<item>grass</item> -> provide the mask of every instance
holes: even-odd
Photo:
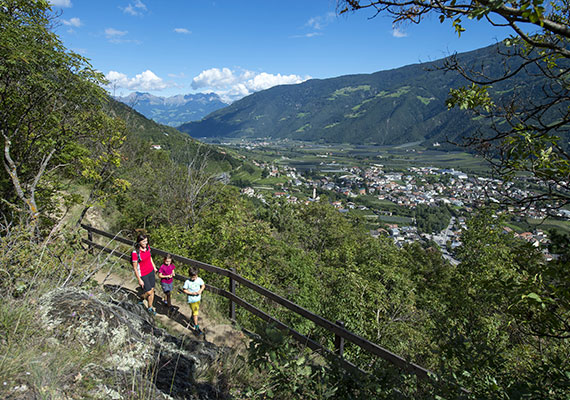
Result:
[[[382,95],[378,94],[377,97],[391,98],[392,97],[399,97],[404,94],[408,93],[410,91],[410,87],[408,86],[403,86],[399,88],[394,92]]]
[[[4,272],[19,274],[20,279],[27,282],[26,289],[19,290],[15,287],[6,286],[10,278],[3,282],[3,293],[0,299],[0,372],[0,397],[5,398],[16,393],[35,393],[40,398],[64,398],[64,388],[77,380],[77,373],[88,364],[101,362],[103,349],[95,347],[88,351],[78,343],[67,343],[53,337],[53,333],[45,329],[38,313],[39,307],[39,298],[44,294],[63,282],[62,278],[66,275],[66,271],[53,271],[59,262],[52,257],[42,256],[43,248],[27,243],[22,247],[21,240],[26,236],[15,232],[13,236],[3,237],[2,250],[0,250],[0,259],[6,268]],[[9,270],[13,268],[21,268],[17,261],[30,255],[37,261],[31,263],[30,268],[18,272]],[[69,262],[78,261],[73,253],[67,253],[63,259]]]
[[[557,230],[563,233],[570,233],[570,221],[566,221],[550,219],[542,220],[543,219],[538,219],[526,218],[526,225],[530,230],[539,229],[546,231],[553,229]]]
[[[370,89],[370,85],[359,85],[361,86],[351,87],[344,87],[340,89],[338,89],[334,92],[331,95],[327,100],[334,100],[338,97],[343,96],[348,96],[350,92],[351,93],[359,91],[369,91]]]
[[[2,383],[0,390],[11,388],[19,383],[19,377],[29,377],[31,374],[27,364],[31,362],[33,365],[36,357],[31,355],[42,353],[34,346],[30,346],[31,339],[33,334],[38,332],[39,327],[34,324],[35,319],[33,309],[26,306],[21,302],[14,301],[4,297],[0,309],[0,330],[2,338],[0,348],[3,354],[0,359],[0,380]]]
[[[451,152],[439,151],[417,145],[408,147],[398,146],[357,145],[345,144],[334,144],[323,146],[300,142],[290,141],[282,144],[274,143],[269,147],[250,150],[236,149],[237,152],[245,154],[249,157],[268,160],[278,158],[280,164],[295,166],[312,165],[315,170],[323,169],[321,162],[330,163],[334,160],[338,164],[365,166],[375,163],[380,163],[384,165],[386,170],[404,170],[409,167],[432,166],[440,168],[454,168],[469,173],[475,173],[479,175],[488,173],[488,167],[483,160],[467,153],[458,151]],[[333,154],[324,159],[315,156],[324,151]],[[283,153],[287,153],[288,160],[280,160]],[[326,129],[334,127],[335,123],[325,126]]]
[[[311,127],[311,124],[310,123],[306,123],[295,131],[296,133],[300,133],[305,131],[307,129]]]
[[[385,223],[393,223],[401,225],[411,225],[412,223],[412,218],[396,216],[379,216],[378,219]]]
[[[252,181],[253,184],[258,185],[264,186],[265,185],[271,185],[284,184],[288,182],[289,178],[285,176],[281,176],[277,177],[269,177],[261,179],[261,178]]]
[[[361,210],[354,208],[356,209],[349,209],[349,215],[357,216],[362,218],[363,219],[373,220],[373,218],[371,217],[377,218],[377,216],[375,215],[370,216],[371,213],[370,210]]]
[[[347,118],[358,118],[365,114],[366,110],[362,110],[364,111],[356,112],[358,113],[345,114],[344,117]]]
[[[432,101],[436,99],[432,97],[430,98],[428,98],[420,96],[416,96],[424,105],[427,105]]]

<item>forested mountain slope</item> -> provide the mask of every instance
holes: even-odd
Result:
[[[133,136],[136,138],[152,144],[159,145],[161,149],[168,151],[174,160],[180,162],[187,163],[199,147],[208,152],[208,158],[215,165],[215,169],[224,170],[230,170],[241,163],[230,155],[214,146],[210,146],[190,138],[185,134],[172,127],[160,124],[147,118],[143,115],[130,107],[110,97],[107,104],[109,113],[120,117],[126,121],[127,127]]]
[[[314,79],[300,84],[279,86],[255,93],[211,114],[202,120],[181,125],[179,129],[195,138],[206,137],[266,137],[331,142],[397,144],[415,141],[442,141],[446,138],[454,139],[473,132],[481,125],[481,121],[472,119],[467,113],[457,109],[448,110],[445,102],[448,97],[450,88],[456,88],[469,83],[457,73],[442,70],[444,59],[370,74],[348,75],[324,80]],[[505,67],[495,45],[456,56],[465,68],[481,69],[488,76],[501,76]],[[526,79],[518,78],[507,83],[499,82],[491,89],[495,96],[510,96],[517,93],[536,95],[541,92],[532,89],[538,80],[527,75]]]

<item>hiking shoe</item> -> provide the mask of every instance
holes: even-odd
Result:
[[[149,313],[153,315],[156,315],[156,311],[152,308],[154,307],[149,307],[148,310]]]
[[[201,334],[203,333],[200,328],[199,325],[195,325],[194,330],[195,328],[196,333],[200,335]]]

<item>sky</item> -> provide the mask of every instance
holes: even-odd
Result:
[[[371,9],[338,15],[336,0],[214,0],[50,0],[54,12],[59,15],[55,30],[67,48],[89,59],[92,66],[104,74],[110,83],[107,88],[112,95],[125,96],[135,91],[145,92],[164,97],[182,94],[215,92],[229,103],[254,92],[280,84],[292,84],[315,78],[320,79],[352,74],[371,73],[417,63],[437,60],[455,52],[465,52],[493,44],[511,34],[506,28],[492,28],[487,23],[467,21],[463,24],[466,29],[459,39],[449,21],[441,24],[435,15],[418,25],[410,24],[394,26],[390,18],[380,15],[373,17]]]

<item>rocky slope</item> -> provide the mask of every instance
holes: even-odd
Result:
[[[155,325],[154,320],[137,301],[137,297],[129,291],[114,288],[112,292],[97,295],[83,290],[66,288],[51,291],[40,299],[40,317],[46,330],[52,334],[53,345],[64,343],[77,343],[93,352],[102,351],[104,361],[97,365],[89,364],[70,379],[67,392],[74,393],[73,386],[88,381],[94,398],[210,399],[222,398],[219,390],[211,384],[198,382],[197,377],[212,367],[227,350],[212,343],[189,336],[175,337]],[[28,393],[31,399],[34,393]],[[61,390],[66,393],[65,387]]]

